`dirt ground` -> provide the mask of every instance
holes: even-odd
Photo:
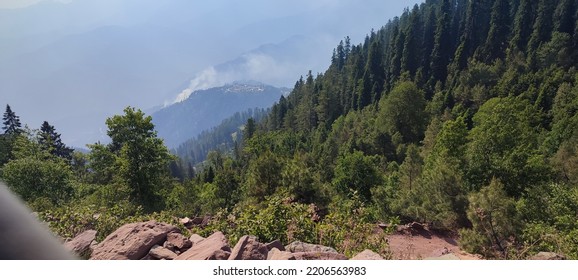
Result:
[[[430,258],[449,259],[472,260],[481,260],[480,256],[470,254],[460,250],[459,246],[456,239],[448,234],[436,233],[425,229],[411,232],[400,231],[393,234],[388,237],[390,249],[394,260],[420,260]]]

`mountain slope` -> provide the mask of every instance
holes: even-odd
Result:
[[[217,125],[226,118],[232,116],[234,113],[244,111],[250,108],[268,108],[282,96],[288,90],[258,83],[242,82],[238,82],[229,85],[197,91],[193,93],[185,100],[181,102],[173,104],[152,114],[153,120],[159,136],[164,139],[167,146],[171,148],[175,148],[180,144],[191,138],[195,137],[201,132]]]

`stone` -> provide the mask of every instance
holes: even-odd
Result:
[[[171,246],[171,245],[177,248],[178,248],[178,250],[182,251],[191,247],[193,243],[183,235],[179,233],[168,233],[167,236],[167,243],[168,243],[166,247]]]
[[[339,253],[333,252],[332,252],[311,251],[307,252],[300,252],[292,253],[296,260],[348,260],[348,258],[344,255]]]
[[[95,240],[97,231],[93,230],[87,230],[78,235],[74,238],[64,244],[64,247],[70,251],[81,257],[88,257],[92,254],[92,249],[91,245]]]
[[[553,252],[540,252],[535,255],[529,258],[531,260],[566,260],[566,257],[563,255],[558,254]]]
[[[148,254],[149,255],[154,258],[159,259],[164,259],[171,260],[176,258],[177,254],[168,249],[161,246],[155,245],[151,248],[151,249]]]
[[[285,248],[279,240],[275,240],[271,242],[266,244],[266,246],[269,251],[275,248],[279,249],[281,251],[285,251]]]
[[[286,246],[285,247],[286,251],[293,252],[291,253],[304,252],[323,252],[334,253],[338,253],[336,250],[330,247],[325,246],[316,244],[311,244],[298,241],[295,241],[290,244]]]
[[[193,245],[205,239],[201,236],[197,234],[193,234],[189,239],[192,243]]]
[[[367,249],[363,251],[354,256],[351,260],[384,260],[384,258],[378,254],[368,249]]]
[[[185,227],[188,229],[191,229],[193,225],[192,221],[189,217],[185,217],[185,218],[180,219],[180,223]]]
[[[226,238],[223,233],[218,231],[214,233],[210,236],[200,241],[194,243],[192,247],[177,257],[176,260],[212,260],[214,259],[219,260],[224,259],[228,259],[231,251]]]
[[[241,237],[233,249],[230,256],[229,255],[229,260],[267,260],[268,250],[265,244],[258,242],[257,237],[245,235]]]
[[[155,245],[162,244],[166,239],[167,234],[173,232],[179,232],[178,228],[172,225],[161,223],[154,221],[147,221],[149,222],[133,223],[124,225],[112,233],[103,241],[96,246],[92,254],[91,259],[106,260],[137,260],[145,257],[150,250]]]
[[[268,260],[294,260],[296,259],[294,255],[292,253],[284,251],[282,251],[277,248],[273,248],[268,252],[267,259]]]

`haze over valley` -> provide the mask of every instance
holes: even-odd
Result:
[[[36,128],[46,119],[60,131],[65,142],[77,147],[97,141],[106,141],[104,120],[109,116],[120,113],[127,105],[145,109],[158,108],[186,98],[192,91],[220,86],[239,80],[253,80],[279,87],[292,87],[297,79],[311,70],[315,73],[323,71],[329,66],[331,50],[347,35],[355,42],[362,41],[364,34],[358,30],[378,29],[390,18],[401,13],[402,9],[419,1],[364,1],[363,6],[352,0],[332,1],[267,1],[261,0],[239,1],[189,1],[85,0],[55,1],[47,0],[16,1],[6,0],[0,4],[0,102],[11,106],[31,128]]]

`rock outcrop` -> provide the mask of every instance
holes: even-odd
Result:
[[[152,257],[152,258],[159,259],[172,260],[176,258],[177,254],[170,250],[164,247],[158,245],[154,245],[149,252],[148,255]]]
[[[179,250],[180,251],[184,251],[192,247],[193,242],[180,233],[172,232],[167,234],[167,246],[164,246],[168,248],[170,246],[175,248]]]
[[[257,237],[253,236],[246,236],[241,237],[233,249],[229,258],[229,260],[266,260],[268,255],[268,251],[267,245],[262,243],[258,242]]]
[[[308,252],[336,253],[339,253],[333,248],[316,244],[312,244],[306,243],[299,241],[295,241],[284,247],[287,249],[285,250],[293,253]]]
[[[87,257],[91,255],[92,251],[91,243],[95,242],[97,231],[93,230],[87,230],[78,235],[74,238],[64,244],[64,247],[78,256],[84,257],[85,256]]]
[[[284,251],[282,251],[277,248],[273,248],[268,252],[267,259],[268,260],[294,260],[296,259],[294,255],[292,253]]]
[[[384,258],[378,254],[368,249],[367,249],[363,251],[354,256],[351,260],[384,260]]]
[[[222,232],[215,232],[210,236],[200,241],[194,243],[192,247],[177,257],[176,260],[219,260],[228,259],[231,252],[227,239]]]
[[[144,258],[153,246],[163,244],[166,239],[168,233],[180,231],[175,226],[154,221],[135,223],[128,224],[121,227],[111,234],[103,241],[95,247],[90,259],[111,260],[136,260]]]

